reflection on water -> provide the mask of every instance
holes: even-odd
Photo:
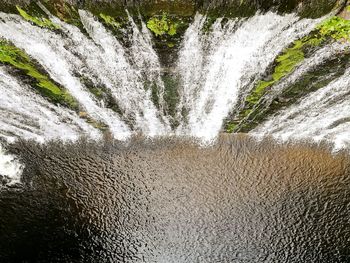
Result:
[[[22,142],[12,146],[12,152],[20,154],[26,166],[23,175],[24,185],[0,191],[0,262],[157,262],[161,263],[224,262],[313,262],[322,263],[350,261],[350,194],[349,158],[344,154],[333,156],[325,150],[304,146],[278,146],[267,141],[259,143],[244,137],[222,137],[217,145],[207,148],[201,148],[188,142],[168,139],[150,142],[135,141],[126,146],[108,143],[104,145],[84,142],[65,146],[60,143],[39,146],[32,143]]]

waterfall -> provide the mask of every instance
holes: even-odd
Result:
[[[99,106],[97,102],[79,80],[73,73],[76,62],[76,57],[65,48],[65,44],[70,41],[59,34],[56,34],[46,29],[42,29],[32,25],[29,23],[20,19],[16,16],[5,14],[1,14],[2,22],[0,22],[0,36],[10,41],[20,48],[24,50],[31,56],[38,60],[43,67],[49,72],[51,77],[57,82],[63,85],[71,94],[91,116],[107,124],[115,137],[119,139],[124,139],[131,135],[128,128],[112,110]]]
[[[220,19],[212,25],[212,32],[208,34],[203,34],[203,28],[205,17],[197,15],[194,22],[186,33],[178,65],[182,81],[181,92],[181,99],[179,112],[185,110],[189,116],[178,129],[178,134],[186,134],[200,138],[205,141],[210,141],[214,139],[222,128],[223,121],[234,107],[240,94],[245,92],[252,80],[262,74],[282,50],[293,41],[309,33],[320,20],[300,19],[293,14],[282,16],[270,12],[266,14],[259,14],[249,19],[237,20],[230,20],[223,27]]]
[[[336,57],[336,55],[346,51],[350,46],[349,44],[336,42],[334,43],[328,44],[315,52],[311,57],[304,60],[301,65],[299,65],[293,73],[289,76],[285,78],[278,84],[273,87],[272,88],[271,94],[276,95],[280,94],[290,85],[294,83],[305,75],[308,71],[321,65],[325,61],[332,58]]]
[[[334,151],[350,147],[350,106],[349,102],[350,96],[349,88],[350,84],[350,68],[348,68],[342,77],[332,82],[325,87],[315,92],[310,94],[294,105],[284,110],[255,129],[252,133],[256,136],[260,137],[269,135],[278,140],[285,141],[294,140],[301,141],[328,142],[334,145]]]
[[[196,138],[205,143],[210,143],[216,138],[222,129],[223,123],[230,113],[238,108],[240,100],[244,99],[264,76],[279,54],[294,41],[307,35],[325,18],[315,19],[301,19],[294,14],[281,15],[271,12],[257,14],[249,18],[226,19],[220,18],[209,25],[210,20],[204,15],[197,14],[185,32],[178,53],[175,74],[179,81],[178,89],[179,99],[175,116],[170,118],[166,111],[167,107],[164,95],[167,87],[162,80],[162,66],[154,47],[153,36],[140,16],[137,23],[127,11],[128,29],[127,44],[117,37],[89,12],[84,10],[79,10],[79,14],[84,30],[60,20],[40,5],[52,22],[59,26],[59,30],[52,30],[36,26],[17,15],[0,13],[0,37],[7,40],[24,51],[46,71],[51,79],[66,89],[79,104],[79,111],[86,114],[96,122],[106,125],[114,139],[125,140],[137,132],[149,137],[175,135]],[[6,67],[0,67],[0,90],[2,94],[0,101],[0,136],[9,141],[19,138],[32,139],[42,142],[53,139],[74,140],[82,135],[95,139],[101,138],[102,133],[84,120],[76,112],[49,102],[18,78],[8,73]],[[333,140],[338,148],[347,144],[346,137],[347,118],[346,91],[347,76],[345,75],[319,91],[312,93],[296,105],[291,106],[265,122],[253,131],[253,135],[271,135],[280,139],[298,139],[312,137],[315,141],[324,140]],[[347,45],[338,43],[332,43],[326,45],[306,59],[290,74],[271,87],[269,94],[264,99],[273,99],[284,91],[292,83],[302,78],[304,74],[338,53],[344,51]],[[104,99],[95,96],[84,79],[103,90],[117,105],[118,109],[107,106]],[[172,130],[170,123],[174,117],[179,125]],[[158,101],[154,101],[152,89],[156,85]],[[309,107],[314,107],[306,113],[302,113]],[[322,127],[321,123],[327,123],[327,128]],[[336,104],[329,101],[339,100]]]
[[[162,122],[157,115],[161,115],[151,101],[151,89],[145,91],[143,85],[144,80],[139,69],[147,69],[146,74],[152,82],[157,80],[152,71],[156,70],[160,71],[160,67],[154,52],[151,48],[150,44],[142,35],[138,30],[136,24],[131,20],[133,27],[133,45],[131,49],[133,53],[133,65],[128,62],[122,45],[88,12],[80,10],[79,12],[84,25],[92,39],[102,48],[103,59],[101,64],[93,62],[91,67],[101,67],[98,69],[99,75],[110,89],[117,100],[120,107],[124,110],[126,115],[132,114],[135,119],[136,128],[140,129],[145,135],[155,136],[156,135],[163,135],[167,133],[167,125]]]
[[[150,98],[150,91],[143,90],[141,73],[127,61],[123,47],[118,42],[107,30],[86,11],[80,11],[81,18],[93,41],[83,34],[79,29],[56,18],[52,20],[59,25],[66,34],[65,38],[48,30],[38,28],[12,15],[2,14],[2,18],[6,21],[1,24],[0,35],[25,51],[40,62],[54,80],[66,87],[91,116],[107,124],[117,139],[124,139],[130,136],[130,130],[117,114],[105,108],[98,103],[74,74],[76,72],[83,76],[89,76],[97,85],[101,82],[110,90],[127,117],[135,118],[135,130],[139,129],[146,135],[152,136],[165,134],[169,128],[168,120],[155,107]],[[145,73],[152,82],[161,82],[158,73],[147,74],[155,70],[160,72],[160,66],[154,51],[150,48],[149,35],[141,41],[137,41],[144,36],[136,30],[134,40],[134,47],[139,44],[138,48],[133,48],[134,52],[139,57],[135,57],[134,64],[138,66],[149,63],[143,67],[149,70]],[[144,50],[141,49],[143,44]]]
[[[73,112],[56,106],[34,93],[30,88],[22,83],[19,83],[17,79],[7,73],[3,67],[0,67],[0,109],[1,117],[0,121],[1,125],[0,136],[9,139],[14,139],[15,136],[27,139],[33,139],[42,142],[53,139],[59,138],[63,140],[76,140],[82,135],[96,139],[100,139],[101,135],[99,131],[86,123]]]

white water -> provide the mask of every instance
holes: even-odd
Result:
[[[9,180],[10,180],[9,184],[13,184],[18,183],[20,182],[20,178],[24,168],[22,164],[16,159],[16,157],[10,154],[6,153],[5,149],[3,148],[1,144],[0,145],[0,175],[3,176]]]
[[[73,61],[75,69],[81,75],[93,81],[98,87],[101,83],[107,87],[117,101],[124,114],[123,118],[130,118],[135,119],[133,130],[139,130],[145,135],[150,136],[165,135],[170,131],[169,122],[162,112],[157,110],[151,100],[151,90],[145,91],[142,84],[146,80],[157,85],[159,92],[159,99],[161,110],[164,106],[163,96],[164,90],[164,86],[160,77],[160,65],[157,54],[153,51],[150,33],[143,22],[141,33],[130,15],[129,18],[132,28],[132,47],[126,50],[112,34],[105,29],[92,14],[86,11],[79,10],[81,20],[90,36],[92,40],[87,37],[76,27],[68,24],[53,16],[43,7],[44,10],[49,14],[52,21],[59,26],[67,35],[65,46],[64,47],[77,56]],[[128,57],[126,53],[131,53]]]
[[[271,94],[279,94],[286,88],[294,83],[299,79],[303,77],[304,74],[317,67],[321,65],[325,61],[332,58],[336,57],[336,55],[345,51],[350,47],[350,45],[346,43],[335,42],[327,45],[314,53],[311,57],[306,59],[297,67],[293,73],[286,77],[279,83],[272,87]]]
[[[151,82],[159,81],[154,74],[154,70],[160,71],[160,67],[156,55],[147,39],[147,34],[145,39],[136,26],[132,19],[131,21],[134,29],[133,36],[133,45],[131,49],[133,54],[132,58],[133,64],[128,62],[123,48],[113,35],[106,30],[89,12],[80,10],[80,17],[91,38],[102,48],[103,59],[98,76],[101,76],[106,86],[110,88],[117,101],[119,106],[124,110],[126,115],[132,114],[135,119],[136,128],[140,129],[144,134],[149,136],[164,135],[168,133],[169,127],[163,124],[157,115],[161,115],[151,101],[151,90],[145,91],[143,84],[144,79],[139,69],[147,70],[145,75],[148,76]],[[92,67],[99,67],[99,64],[93,63]]]
[[[217,136],[222,127],[224,119],[235,106],[240,94],[247,92],[243,87],[248,87],[252,80],[263,74],[269,65],[282,50],[294,40],[310,32],[320,20],[301,19],[293,15],[282,16],[272,13],[255,16],[243,21],[229,20],[225,26],[221,26],[220,20],[214,23],[212,33],[206,34],[202,33],[205,17],[197,15],[194,22],[186,33],[178,65],[179,70],[182,81],[181,96],[179,107],[179,114],[184,108],[188,113],[188,117],[177,130],[177,134],[185,134],[200,138],[204,141],[211,141]]]
[[[56,106],[34,93],[31,88],[21,83],[15,78],[6,72],[4,68],[0,66],[0,121],[1,125],[0,136],[8,139],[16,137],[31,139],[42,142],[54,139],[71,140],[76,140],[82,135],[95,139],[101,138],[101,133],[96,129],[89,125],[74,112]]]
[[[153,48],[152,35],[142,21],[140,29],[129,14],[130,32],[127,48],[89,12],[80,10],[79,14],[88,36],[81,32],[79,28],[64,22],[49,14],[52,21],[60,26],[60,32],[55,32],[35,26],[16,15],[0,13],[0,37],[8,40],[34,58],[49,74],[51,78],[66,88],[79,103],[81,111],[87,112],[94,119],[107,125],[115,139],[125,140],[138,131],[149,137],[176,134],[180,136],[192,136],[206,143],[213,141],[222,129],[223,121],[237,105],[239,99],[249,92],[254,85],[263,75],[279,53],[293,41],[308,34],[322,19],[300,19],[293,14],[281,16],[274,13],[258,14],[248,19],[224,20],[219,18],[212,26],[210,32],[204,33],[206,16],[197,15],[185,34],[179,53],[176,71],[181,82],[179,88],[180,100],[177,106],[176,118],[180,124],[175,131],[171,130],[164,100],[164,84],[161,78],[162,71],[158,56]],[[11,142],[19,138],[33,139],[42,142],[53,139],[75,140],[83,134],[95,139],[101,137],[101,133],[72,111],[53,105],[34,92],[27,86],[6,72],[5,68],[0,68],[0,136]],[[315,141],[327,140],[333,142],[336,148],[349,146],[348,122],[340,120],[347,120],[348,116],[347,91],[348,79],[345,75],[327,87],[309,96],[298,104],[282,112],[256,129],[253,134],[261,136],[271,135],[281,140],[298,140],[311,138]],[[345,45],[335,43],[325,47],[306,60],[289,76],[273,87],[272,92],[279,93],[290,84],[302,77],[304,73],[340,52],[344,51]],[[110,109],[105,107],[105,101],[97,99],[90,91],[81,77],[89,80],[97,87],[103,87],[112,95],[121,111],[121,115]],[[144,86],[145,82],[149,85],[156,84],[158,89],[159,107],[153,104],[151,89]],[[338,101],[333,105],[330,100]],[[309,107],[313,109],[306,112]]]
[[[132,32],[130,48],[126,48],[99,22],[88,11],[79,10],[81,20],[90,38],[85,35],[76,27],[51,16],[51,20],[59,25],[64,34],[60,34],[34,26],[15,15],[1,14],[0,36],[9,40],[37,60],[48,72],[52,78],[66,88],[75,97],[82,107],[91,117],[108,125],[115,138],[124,140],[134,131],[140,131],[147,136],[168,135],[172,133],[167,116],[163,114],[165,106],[163,97],[164,85],[161,79],[161,67],[157,55],[152,47],[151,35],[144,23],[138,28],[133,19],[129,16]],[[240,94],[248,92],[252,81],[260,76],[279,53],[292,41],[305,35],[312,30],[319,20],[301,20],[294,15],[281,16],[273,13],[268,13],[243,20],[230,20],[222,27],[222,19],[218,19],[212,26],[211,34],[204,34],[202,29],[207,18],[198,14],[185,34],[177,66],[181,81],[180,94],[177,117],[181,122],[175,134],[197,137],[206,142],[213,140],[222,128],[223,121],[234,107]],[[96,100],[77,76],[82,76],[90,80],[97,86],[103,86],[111,92],[123,114],[123,117],[104,107],[104,103]],[[157,84],[160,108],[156,108],[151,99],[151,89],[145,90],[144,81]],[[184,109],[188,116],[180,116]],[[130,128],[122,119],[126,120],[131,126]]]
[[[350,69],[347,69],[344,75],[323,88],[315,92],[308,95],[296,104],[281,112],[276,116],[272,118],[252,131],[252,134],[259,137],[267,136],[271,136],[280,141],[299,141],[328,142],[333,144],[335,151],[346,148],[349,149],[350,145],[350,93],[349,89],[350,85]]]
[[[35,59],[49,72],[51,77],[66,88],[77,100],[86,112],[92,117],[107,124],[116,139],[125,139],[132,134],[124,122],[121,121],[119,116],[111,110],[104,107],[97,102],[92,95],[73,73],[77,60],[75,56],[67,50],[65,44],[71,41],[46,29],[42,29],[22,20],[17,16],[2,14],[0,16],[6,22],[0,22],[0,36],[10,41],[20,48],[24,50]],[[79,65],[84,68],[83,64]]]

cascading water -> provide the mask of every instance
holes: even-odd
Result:
[[[197,138],[204,143],[210,143],[218,136],[228,115],[239,107],[239,102],[248,95],[258,80],[262,78],[277,56],[294,41],[308,35],[322,19],[300,19],[295,14],[281,15],[271,12],[256,15],[250,18],[218,19],[208,28],[207,16],[197,14],[184,35],[178,56],[175,73],[179,80],[178,92],[179,98],[175,116],[169,116],[166,110],[167,106],[164,97],[166,87],[162,79],[162,67],[156,52],[153,47],[152,35],[140,17],[139,26],[127,12],[130,27],[127,47],[88,11],[80,10],[79,14],[85,33],[78,27],[67,23],[52,15],[44,6],[40,5],[59,30],[52,30],[38,27],[16,15],[0,13],[0,36],[24,51],[39,63],[52,79],[66,89],[79,103],[79,111],[87,114],[96,121],[106,125],[114,139],[125,140],[135,133],[141,133],[148,137],[177,135]],[[17,138],[33,139],[42,142],[52,139],[75,140],[81,135],[96,139],[101,137],[102,133],[79,117],[77,113],[52,104],[40,96],[13,76],[3,66],[0,73],[1,79],[0,136],[11,142]],[[348,116],[346,102],[347,74],[306,98],[297,105],[285,110],[253,131],[254,135],[271,135],[277,138],[327,140],[336,144],[336,148],[348,145],[346,128]],[[271,88],[270,96],[277,96],[291,83],[303,77],[304,73],[317,66],[334,55],[345,50],[347,45],[338,43],[328,44],[301,63],[291,75],[284,78]],[[104,99],[99,99],[91,93],[84,79],[105,90],[117,104],[118,110],[106,107]],[[158,103],[152,97],[152,86],[156,86]],[[171,124],[174,119],[179,125],[171,129]],[[302,112],[311,106],[315,108],[307,113]]]
[[[21,20],[18,16],[14,16],[5,14],[1,14],[1,18],[6,22],[1,22],[0,31],[0,35],[4,38],[12,42],[17,46],[25,50],[31,56],[38,60],[41,64],[50,74],[53,79],[64,86],[88,113],[93,117],[107,124],[115,137],[118,139],[126,139],[130,134],[129,128],[120,119],[118,115],[111,110],[100,106],[79,80],[73,73],[75,68],[79,62],[74,55],[65,48],[65,43],[69,44],[69,40],[48,30],[38,28],[25,21]],[[83,68],[83,64],[79,64],[79,68]]]
[[[2,95],[0,98],[1,126],[1,135],[8,140],[12,141],[18,136],[22,138],[32,139],[43,142],[53,139],[60,138],[64,140],[75,140],[84,135],[97,139],[101,138],[101,133],[83,120],[78,117],[74,112],[62,109],[48,102],[33,92],[29,87],[25,87],[12,76],[7,73],[3,67],[0,67],[0,91]]]
[[[301,20],[294,15],[281,16],[273,13],[269,13],[262,15],[257,15],[249,19],[240,21],[235,20],[229,21],[223,26],[221,18],[213,24],[211,33],[203,34],[203,26],[206,18],[197,14],[194,22],[186,33],[180,56],[178,67],[183,84],[180,91],[181,97],[178,114],[184,110],[189,115],[178,129],[177,134],[186,134],[200,138],[205,141],[210,141],[214,139],[222,128],[223,121],[235,106],[240,94],[247,92],[254,79],[260,76],[284,48],[294,40],[310,32],[320,20]]]
[[[303,99],[295,105],[283,111],[254,130],[251,133],[260,137],[270,135],[277,139],[282,141],[293,140],[305,141],[312,140],[316,142],[322,142],[326,141],[334,144],[334,150],[341,150],[350,146],[350,106],[348,102],[350,98],[349,85],[350,87],[350,69],[347,69],[343,76],[332,82],[327,86],[311,94]]]
[[[145,91],[142,82],[147,80],[142,78],[140,70],[146,70],[145,75],[149,76],[151,83],[156,80],[152,71],[160,69],[157,59],[147,40],[147,34],[145,40],[142,34],[138,30],[136,25],[130,17],[134,29],[133,37],[132,58],[136,69],[127,61],[123,47],[117,41],[114,36],[109,33],[101,24],[96,21],[92,15],[85,11],[80,11],[80,16],[85,27],[92,38],[98,45],[102,47],[103,60],[101,61],[104,66],[105,71],[99,71],[98,75],[105,81],[105,85],[111,89],[113,94],[116,98],[120,107],[124,110],[126,115],[134,115],[136,128],[140,129],[145,135],[153,136],[158,135],[165,135],[167,128],[158,117],[157,112],[161,115],[151,101],[151,90]],[[93,62],[94,67],[100,66]]]
[[[323,62],[335,57],[339,54],[346,51],[349,47],[349,44],[335,42],[335,43],[328,44],[324,47],[317,51],[309,58],[303,61],[303,63],[289,76],[285,78],[277,85],[272,88],[272,94],[277,95],[281,93],[290,85],[300,79],[308,72],[312,69],[320,66]]]

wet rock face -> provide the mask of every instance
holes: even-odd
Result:
[[[0,262],[177,262],[313,262],[317,263],[340,262],[350,262],[349,251],[350,226],[348,222],[350,198],[348,194],[350,181],[349,160],[345,155],[332,156],[325,151],[312,149],[304,146],[284,148],[265,142],[258,144],[248,138],[227,137],[215,146],[208,148],[199,147],[187,142],[167,140],[151,142],[133,142],[127,146],[109,143],[106,147],[100,144],[83,143],[67,146],[55,142],[45,147],[27,143],[20,143],[13,147],[12,151],[21,155],[26,165],[23,178],[24,186],[0,191]]]
[[[249,16],[256,12],[256,10],[268,10],[273,9],[282,12],[287,12],[298,11],[302,16],[317,17],[321,16],[327,13],[338,4],[341,5],[345,0],[313,0],[309,1],[295,0],[224,0],[171,0],[85,0],[50,0],[44,1],[46,4],[59,6],[65,3],[81,8],[99,10],[108,10],[113,13],[112,9],[119,9],[123,10],[126,8],[138,10],[144,15],[151,15],[165,11],[175,15],[188,16],[194,15],[197,11],[209,13],[216,16]],[[20,4],[24,5],[30,3],[30,0],[19,0],[11,1],[5,0],[4,3],[5,6]]]

